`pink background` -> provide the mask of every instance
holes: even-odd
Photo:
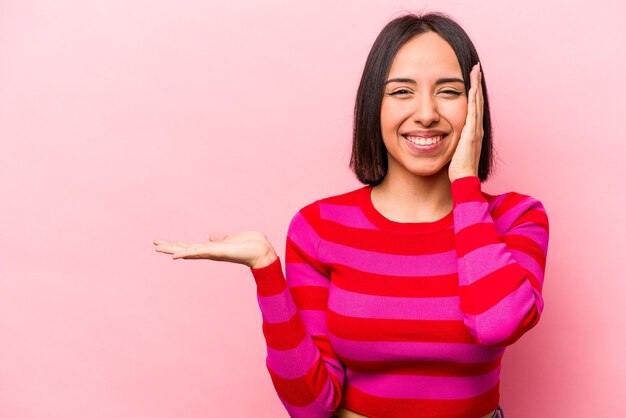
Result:
[[[502,376],[502,402],[507,418],[625,416],[626,353],[624,232],[626,213],[624,112],[626,108],[624,7],[616,1],[593,2],[393,1],[242,2],[170,1],[2,0],[0,8],[0,314],[0,416],[13,418],[154,417],[286,417],[265,367],[265,347],[252,276],[245,266],[207,261],[174,261],[153,251],[152,238],[201,241],[209,231],[235,232],[257,228],[267,233],[282,258],[287,224],[298,209],[316,199],[361,187],[348,169],[353,101],[366,54],[382,26],[404,10],[442,10],[457,18],[473,39],[480,53],[492,104],[499,171],[483,188],[492,193],[514,190],[539,198],[549,213],[551,235],[544,293],[546,306],[541,323],[506,352]]]

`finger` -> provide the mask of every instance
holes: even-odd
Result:
[[[178,250],[179,249],[168,246],[158,246],[160,247],[156,247],[155,250],[157,252],[169,254],[172,254]]]
[[[173,242],[171,241],[155,239],[151,242],[155,245],[164,245],[173,244]]]
[[[177,251],[172,254],[172,258],[173,260],[182,259],[199,258],[199,257],[188,254],[187,251]]]
[[[191,258],[195,259],[202,258],[214,260],[223,260],[224,258],[223,244],[219,243],[212,244],[211,242],[207,244],[200,244],[190,245],[186,248],[182,248],[173,254],[173,259],[186,258],[184,259]]]
[[[153,249],[158,252],[164,252],[163,250],[172,243],[169,242],[164,240],[153,240],[152,244],[153,243],[156,247]]]
[[[476,66],[474,77],[474,90],[475,100],[480,89],[480,63],[477,63]]]
[[[484,109],[484,101],[482,81],[483,81],[482,76],[482,70],[478,72],[478,84],[476,105],[476,109],[477,133],[481,140],[484,133],[483,121]]]
[[[476,66],[474,76],[474,86],[473,101],[472,105],[475,119],[477,116],[477,109],[478,93],[480,88],[479,71],[479,62]]]
[[[194,247],[188,247],[186,248],[179,248],[175,251],[172,253],[172,257],[174,260],[182,258],[199,258],[198,256],[199,252],[198,250],[193,248]]]
[[[188,245],[188,244],[168,242],[160,242],[155,249],[155,251],[170,254],[172,254],[177,251],[182,251],[186,249]]]
[[[472,83],[472,93],[468,105],[468,118],[471,118],[472,127],[476,127],[479,122],[478,117],[478,95],[480,88],[480,81],[479,77],[480,69],[480,63],[478,63],[474,66],[471,77]]]
[[[467,112],[466,121],[465,125],[472,128],[475,126],[476,118],[476,108],[475,104],[476,98],[476,87],[473,82],[468,95]]]
[[[199,258],[197,255],[195,256],[187,253],[187,251],[177,251],[172,254],[172,259],[175,260],[180,259],[184,259]]]
[[[478,66],[480,64],[476,63],[472,68],[470,72],[470,89],[475,87],[476,85],[476,72],[477,74]]]

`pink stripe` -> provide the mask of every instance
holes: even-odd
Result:
[[[506,236],[522,236],[527,238],[535,242],[543,251],[545,256],[547,250],[549,237],[547,232],[540,225],[533,223],[525,223],[518,226]]]
[[[532,288],[532,292],[535,298],[535,304],[536,304],[539,315],[541,315],[543,311],[544,305],[544,300],[542,294],[538,291],[536,289]]]
[[[339,338],[331,334],[329,337],[336,352],[341,356],[360,361],[385,361],[422,359],[436,361],[472,363],[480,363],[494,360],[502,356],[504,352],[505,347],[489,347],[476,344],[447,343],[411,342],[375,342],[355,341]]]
[[[490,202],[489,200],[489,211],[490,213],[494,211],[495,209],[501,205],[503,201],[507,198],[507,194],[506,193],[495,196]]]
[[[520,202],[515,206],[510,208],[499,216],[498,221],[499,226],[505,231],[509,231],[511,229],[511,225],[521,217],[522,217],[524,213],[532,209],[537,209],[545,212],[541,203],[537,200],[531,197],[527,197],[527,198]]]
[[[329,291],[328,308],[337,313],[348,316],[362,318],[395,319],[422,320],[463,320],[463,313],[459,310],[460,300],[458,296],[421,298],[399,297],[380,296],[351,292],[332,285]]]
[[[537,299],[541,300],[541,296],[532,287],[527,280],[513,292],[504,298],[494,306],[485,312],[475,317],[468,315],[468,318],[475,318],[475,320],[469,320],[465,323],[477,340],[482,344],[497,344],[511,336],[523,319],[531,310]],[[543,300],[541,304],[543,307]]]
[[[532,257],[523,252],[515,250],[511,250],[511,254],[521,267],[533,274],[537,279],[542,286],[544,278],[544,273],[535,258]]]
[[[342,225],[348,227],[364,229],[379,229],[369,221],[358,206],[350,206],[319,203],[320,211],[320,217],[325,220],[331,221]]]
[[[452,400],[470,398],[481,394],[498,384],[501,365],[493,370],[481,375],[475,376],[450,377],[446,376],[430,376],[385,374],[377,375],[375,380],[370,374],[355,373],[349,370],[346,371],[348,384],[371,395],[388,398],[423,399]]]
[[[257,294],[257,298],[264,322],[274,324],[288,321],[296,312],[297,308],[289,292],[287,288],[279,294],[265,297]]]
[[[454,225],[455,233],[457,233],[468,226],[481,223],[493,223],[493,219],[488,211],[488,202],[475,202],[468,202],[457,205],[454,210]]]
[[[295,379],[305,376],[318,359],[321,354],[310,338],[305,338],[297,347],[289,350],[274,350],[268,346],[267,349],[268,354],[266,364],[274,373],[285,379]]]
[[[300,211],[293,217],[289,226],[288,237],[303,251],[311,258],[315,258],[317,254],[317,250],[320,239],[319,235],[316,232],[303,216]]]
[[[326,323],[326,315],[325,311],[309,310],[300,310],[299,314],[305,328],[310,335],[315,336],[320,335],[327,336],[328,334]]]
[[[290,287],[297,286],[313,286],[328,287],[329,283],[329,279],[315,269],[308,263],[303,263],[289,262],[285,264],[286,281]]]
[[[515,262],[510,252],[506,250],[507,246],[503,243],[497,243],[478,248],[466,254],[459,259],[458,273],[460,285],[468,285],[497,270],[504,266]]]
[[[446,252],[422,255],[401,255],[382,253],[364,250],[356,249],[343,245],[323,240],[320,250],[320,257],[324,263],[342,264],[356,270],[370,273],[394,276],[427,276],[452,274],[456,272],[456,250],[451,250]]]
[[[475,249],[461,258],[459,263],[458,272],[460,285],[468,285],[473,283],[503,267],[510,264],[517,263],[524,269],[532,273],[538,280],[541,285],[544,279],[544,273],[541,267],[534,258],[521,251],[511,249],[503,243],[489,245]]]

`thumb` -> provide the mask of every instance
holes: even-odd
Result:
[[[220,242],[227,238],[229,236],[228,235],[223,233],[211,232],[213,233],[209,233],[208,237],[209,241],[214,242]]]

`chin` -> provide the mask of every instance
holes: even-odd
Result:
[[[417,177],[435,177],[439,175],[442,175],[443,172],[448,170],[447,169],[448,165],[445,167],[437,169],[425,170],[427,169],[419,169],[409,170],[409,172],[413,175]]]

